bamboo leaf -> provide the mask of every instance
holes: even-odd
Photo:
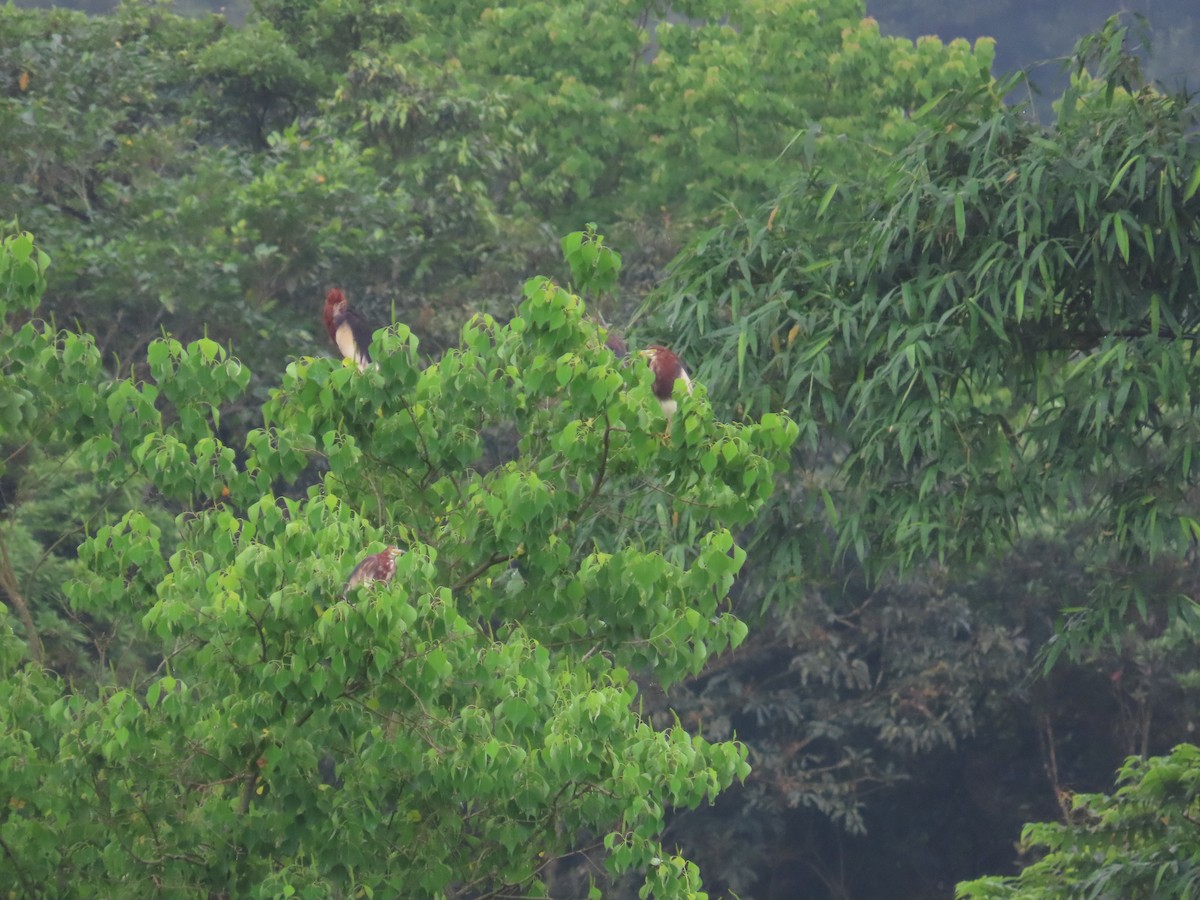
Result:
[[[1105,198],[1110,197],[1119,185],[1123,177],[1132,165],[1136,162],[1141,159],[1141,155],[1134,155],[1129,158],[1116,172],[1111,181]]]
[[[1121,216],[1119,214],[1112,217],[1114,236],[1120,253],[1124,261],[1128,264],[1129,258],[1129,242],[1127,233]]]
[[[1189,201],[1196,193],[1200,186],[1200,162],[1195,167],[1184,194],[1184,202]]]
[[[816,217],[820,218],[825,212],[838,190],[838,184],[834,183],[829,186],[822,198],[817,209]]]

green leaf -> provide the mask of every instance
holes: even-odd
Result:
[[[1129,241],[1125,226],[1120,214],[1115,214],[1112,218],[1112,223],[1114,234],[1122,259],[1127,263],[1129,262]]]
[[[815,217],[819,218],[823,216],[837,192],[839,187],[837,183],[832,183],[826,190],[818,206]]]
[[[1185,202],[1191,200],[1200,187],[1200,163],[1197,163],[1185,189],[1183,198]]]

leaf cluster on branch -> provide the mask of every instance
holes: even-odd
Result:
[[[78,614],[127,622],[158,662],[124,683],[70,684],[27,660],[10,626],[4,629],[2,741],[7,793],[2,830],[7,887],[29,896],[100,896],[117,883],[144,897],[380,892],[478,896],[507,889],[543,895],[556,859],[589,841],[603,847],[612,872],[640,871],[652,896],[695,896],[697,868],[658,843],[668,808],[697,806],[748,773],[744,746],[708,742],[677,725],[655,730],[636,711],[639,685],[677,682],[747,634],[723,600],[745,558],[728,531],[749,521],[768,494],[797,430],[776,414],[755,425],[722,425],[700,391],[667,423],[651,391],[648,367],[619,365],[578,298],[543,277],[528,282],[518,316],[502,326],[484,315],[466,326],[460,347],[422,369],[406,325],[377,331],[370,369],[305,357],[291,364],[242,450],[225,446],[216,434],[221,411],[245,393],[250,372],[211,341],[151,343],[146,381],[107,377],[92,339],[33,321],[4,333],[6,396],[25,398],[6,418],[3,443],[59,441],[102,485],[142,477],[182,510],[164,526],[137,507],[93,530],[79,546],[77,571],[64,588]],[[5,316],[33,310],[44,286],[46,255],[22,234],[4,241]],[[405,546],[391,582],[341,590],[348,569],[381,541]],[[511,439],[503,459],[489,459],[481,435],[492,429]],[[278,492],[314,468],[320,479],[298,500]]]

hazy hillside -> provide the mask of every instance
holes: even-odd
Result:
[[[959,36],[971,39],[984,35],[996,38],[996,73],[1026,68],[1043,96],[1054,94],[1063,81],[1061,62],[1078,38],[1099,28],[1108,16],[1120,12],[1145,18],[1144,36],[1150,44],[1146,74],[1173,87],[1200,85],[1200,66],[1194,50],[1200,37],[1200,6],[1192,0],[1069,0],[1052,4],[1023,0],[999,0],[984,4],[963,3],[952,0],[867,0],[867,12],[879,21],[884,32],[914,38],[932,33],[947,41]]]
[[[997,39],[996,72],[1001,73],[1024,67],[1031,70],[1035,84],[1046,94],[1061,82],[1060,63],[1080,36],[1098,29],[1111,14],[1124,12],[1147,19],[1146,35],[1152,46],[1147,70],[1151,77],[1173,85],[1194,87],[1200,83],[1200,66],[1194,50],[1200,40],[1200,6],[1192,0],[1069,0],[1051,4],[1026,0],[994,0],[988,3],[963,3],[958,0],[866,0],[867,13],[880,21],[883,32],[912,38],[933,34],[945,40],[989,36]],[[184,0],[173,5],[183,13],[221,12],[239,23],[252,5],[248,0]],[[16,0],[16,7],[63,6],[95,13],[107,11],[118,5],[112,0],[78,0],[62,3]]]

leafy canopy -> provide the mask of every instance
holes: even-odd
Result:
[[[1022,846],[1044,854],[1014,878],[986,877],[959,885],[956,896],[964,900],[1067,900],[1086,897],[1190,897],[1200,889],[1200,849],[1195,838],[1196,811],[1200,803],[1200,747],[1183,743],[1164,756],[1128,759],[1118,774],[1119,787],[1111,797],[1101,794],[1078,794],[1071,798],[1071,815],[1066,822],[1028,824],[1022,834]]]
[[[864,621],[867,601],[886,603],[896,573],[922,586],[924,607],[981,568],[1004,590],[1034,595],[1054,567],[1077,575],[1054,602],[1070,604],[1045,657],[1052,664],[1066,648],[1082,656],[1101,635],[1130,660],[1153,659],[1160,636],[1184,652],[1140,667],[1135,688],[1119,662],[1107,666],[1105,686],[1142,717],[1141,747],[1152,742],[1150,718],[1196,684],[1189,669],[1199,627],[1193,554],[1197,536],[1197,329],[1200,325],[1200,155],[1194,102],[1142,86],[1133,78],[1123,30],[1115,22],[1082,47],[1052,130],[1033,124],[1020,109],[995,109],[970,92],[952,94],[912,115],[922,133],[886,167],[846,169],[836,163],[801,173],[765,207],[703,237],[674,263],[671,280],[653,300],[715,396],[729,397],[731,414],[789,409],[802,425],[790,477],[758,524],[751,546],[750,594],[819,647]],[[1081,799],[1078,822],[1029,828],[1030,841],[1050,854],[1019,880],[983,882],[970,896],[1181,896],[1192,890],[1195,848],[1178,819],[1194,818],[1195,804],[1179,787],[1194,779],[1194,752],[1185,746],[1166,760],[1128,767],[1116,796]],[[840,569],[865,570],[876,589],[865,601],[824,612]],[[1168,774],[1172,787],[1161,823],[1145,814]],[[1008,552],[1047,556],[1022,582]],[[919,696],[944,702],[949,686],[931,677]],[[923,736],[947,718],[914,715]],[[936,648],[942,672],[954,658],[954,644]],[[972,604],[978,614],[1000,606],[994,596]],[[1155,700],[1146,688],[1153,676],[1166,684]],[[1046,768],[1058,778],[1051,733]],[[780,716],[797,706],[778,697]]]
[[[520,3],[371,0],[258,0],[244,28],[232,28],[219,18],[186,19],[157,4],[123,3],[110,15],[90,18],[62,10],[0,8],[0,152],[10,162],[0,174],[0,202],[54,254],[58,275],[48,289],[47,308],[94,333],[101,350],[128,364],[139,361],[164,324],[174,334],[236,341],[256,371],[283,366],[287,351],[320,339],[298,314],[335,279],[379,322],[393,304],[420,329],[428,347],[449,347],[470,312],[506,310],[524,274],[558,262],[552,236],[586,221],[628,224],[653,279],[680,240],[724,200],[753,205],[788,181],[796,164],[811,165],[813,153],[882,161],[916,131],[907,114],[948,90],[992,91],[990,42],[913,42],[882,36],[859,0],[777,0],[740,4],[728,18],[718,3],[676,4],[689,21],[676,23],[663,3],[638,8],[623,0]],[[265,386],[255,385],[250,401],[265,399]]]
[[[1200,532],[1189,497],[1196,484],[1196,298],[1200,293],[1200,219],[1197,215],[1200,150],[1194,138],[1195,110],[1183,100],[1147,90],[1128,92],[1082,74],[1063,99],[1058,127],[1049,133],[1025,119],[1020,109],[981,110],[969,96],[931,108],[917,119],[929,129],[884,172],[842,183],[830,172],[802,176],[759,214],[702,240],[676,264],[663,312],[693,354],[709,361],[701,371],[715,393],[736,393],[745,412],[782,408],[804,411],[804,466],[812,473],[811,516],[835,529],[837,547],[879,572],[928,560],[972,559],[1006,546],[1041,521],[1091,520],[1095,557],[1182,554]]]
[[[34,665],[7,621],[0,636],[0,758],[10,799],[3,808],[4,888],[30,896],[106,896],[114,883],[140,896],[395,894],[516,889],[539,896],[552,861],[585,841],[603,843],[612,872],[641,871],[645,896],[698,896],[697,867],[659,845],[667,808],[695,806],[749,772],[742,745],[707,742],[677,726],[655,731],[636,711],[639,682],[672,683],[744,638],[747,629],[722,606],[744,557],[728,530],[747,524],[768,495],[797,429],[779,415],[748,426],[716,422],[702,389],[667,424],[651,391],[648,367],[619,365],[576,297],[543,277],[528,281],[517,317],[503,325],[483,315],[464,327],[461,345],[422,369],[406,325],[377,331],[367,373],[338,360],[301,358],[289,366],[242,451],[223,445],[214,430],[222,408],[239,400],[250,372],[212,341],[151,343],[146,381],[108,378],[91,337],[19,319],[36,309],[48,260],[26,234],[6,239],[0,269],[3,314],[4,442],[57,438],[105,484],[140,474],[182,511],[164,526],[136,508],[95,529],[79,547],[80,572],[66,589],[77,614],[123,622],[157,650],[158,665],[121,683],[70,684]],[[393,582],[341,592],[349,568],[388,542],[405,546]]]

